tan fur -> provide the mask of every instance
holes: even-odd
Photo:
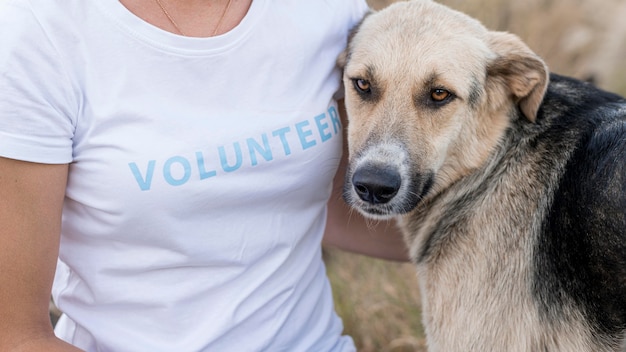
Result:
[[[512,111],[519,108],[527,119],[533,123],[548,83],[547,66],[521,40],[512,34],[489,31],[476,21],[462,14],[430,1],[411,1],[390,6],[383,14],[367,17],[339,62],[344,65],[344,80],[349,121],[348,134],[351,167],[368,162],[386,162],[401,170],[403,179],[413,177],[410,173],[434,171],[436,176],[430,195],[449,188],[445,195],[434,199],[424,198],[416,209],[398,218],[417,270],[422,292],[424,321],[430,351],[539,351],[540,347],[552,351],[592,351],[592,338],[577,311],[566,312],[567,326],[546,326],[540,318],[529,291],[532,239],[520,232],[537,232],[537,224],[548,206],[540,202],[538,207],[528,207],[512,192],[502,190],[498,184],[491,185],[487,196],[472,200],[472,205],[463,211],[474,213],[464,228],[448,227],[446,241],[454,241],[454,246],[439,245],[448,249],[421,261],[427,235],[433,232],[449,206],[466,189],[455,184],[458,180],[484,165],[511,122]],[[431,108],[424,101],[432,88],[446,88],[458,97],[444,106]],[[512,170],[504,181],[513,185],[537,171],[530,166]],[[365,101],[353,88],[353,79],[364,79],[372,86],[373,98]],[[517,192],[539,199],[544,190],[538,187],[521,189]],[[347,194],[353,206],[361,211],[368,205],[353,194]],[[406,195],[407,189],[402,188],[388,207],[396,206]],[[505,197],[508,202],[494,204],[497,198]],[[511,234],[504,242],[501,233]]]
[[[593,351],[586,327],[581,325],[578,312],[572,312],[569,319],[576,328],[568,326],[566,330],[559,327],[543,325],[528,291],[528,285],[532,271],[529,260],[531,244],[528,238],[515,230],[515,224],[511,224],[509,219],[498,215],[519,212],[514,194],[508,203],[493,204],[488,196],[476,202],[481,206],[470,210],[481,215],[463,229],[451,229],[450,234],[464,237],[452,245],[449,250],[430,260],[417,265],[423,300],[424,320],[430,351],[540,351],[539,346],[548,347],[548,351]],[[425,232],[443,216],[449,200],[444,198],[429,205],[429,211],[423,219],[419,209],[403,218],[400,223],[404,229],[412,257],[417,258],[422,248]],[[517,214],[519,218],[539,217],[545,209],[533,208]],[[509,237],[503,242],[500,233],[511,233]],[[523,174],[531,170],[515,170]],[[494,187],[490,192],[497,193],[498,189]],[[453,190],[457,192],[463,192],[462,188]]]
[[[441,10],[439,6],[430,6],[419,15],[424,19],[414,32],[396,32],[405,28],[393,25],[394,15],[374,19],[380,23],[371,24],[354,38],[344,83],[348,88],[351,84],[349,77],[362,77],[374,82],[385,96],[380,104],[372,105],[355,103],[356,99],[345,99],[350,115],[359,117],[351,120],[352,126],[349,130],[349,140],[353,155],[356,148],[361,148],[374,131],[382,136],[397,129],[405,129],[406,135],[430,137],[428,139],[416,138],[410,143],[411,155],[421,155],[421,159],[414,162],[438,170],[443,177],[437,181],[436,186],[441,187],[448,185],[483,163],[493,145],[497,143],[508,123],[508,113],[511,108],[509,97],[519,101],[529,119],[533,119],[548,81],[546,65],[516,37],[510,34],[489,32],[479,23],[467,17],[460,17],[454,28],[446,28],[439,32],[436,27],[447,25],[450,21],[446,19],[450,12]],[[427,88],[425,84],[432,74],[439,74],[440,78],[428,83],[433,86],[450,87],[461,98],[436,113],[416,109],[412,97]],[[482,93],[479,112],[466,109],[471,87],[468,83],[474,81],[488,91]],[[504,71],[498,63],[513,60],[520,62],[518,71]],[[369,42],[370,32],[384,31],[388,41]],[[398,48],[402,48],[401,54],[375,57],[370,53],[383,53],[398,52]],[[493,77],[484,77],[487,64],[494,73]],[[490,106],[485,105],[486,95],[491,97]],[[463,60],[457,60],[457,52],[463,52]],[[451,44],[444,46],[437,45],[440,40]],[[414,45],[419,34],[420,46]],[[363,53],[358,49],[362,47],[367,48]],[[375,77],[369,77],[373,69]],[[349,89],[347,95],[355,95]],[[431,30],[438,35],[432,37]],[[492,98],[500,95],[500,100]]]

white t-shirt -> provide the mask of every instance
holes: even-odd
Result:
[[[89,351],[354,351],[352,339],[342,335],[342,323],[335,313],[320,248],[332,178],[337,168],[341,147],[341,128],[333,96],[341,81],[334,61],[346,42],[348,32],[367,9],[364,0],[305,1],[301,0],[254,0],[244,20],[230,32],[214,38],[185,38],[161,30],[135,17],[116,0],[2,0],[0,7],[0,156],[42,163],[71,163],[65,201],[59,263],[53,291],[55,302],[66,313],[55,329],[60,337]]]

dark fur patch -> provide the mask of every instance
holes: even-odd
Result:
[[[474,109],[478,107],[480,102],[481,97],[483,94],[482,86],[475,77],[474,79],[473,77],[470,91],[468,97],[468,103],[471,108]]]
[[[568,138],[575,141],[575,146],[554,196],[554,201],[536,245],[534,291],[545,313],[544,318],[550,321],[558,318],[566,303],[570,301],[582,311],[592,323],[597,333],[611,339],[621,335],[626,326],[626,171],[624,164],[626,157],[626,123],[625,102],[619,97],[593,88],[589,85],[565,79],[557,79],[559,90],[550,90],[546,98],[548,106],[567,107],[566,111],[558,114],[543,114],[542,118],[551,120],[552,125],[544,134],[551,140]],[[621,116],[615,116],[620,106],[622,110]],[[567,102],[562,101],[563,97],[569,97]]]

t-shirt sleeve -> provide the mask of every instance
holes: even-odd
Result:
[[[347,44],[347,39],[352,30],[361,22],[366,13],[370,11],[370,8],[366,1],[367,0],[352,0],[344,2],[349,5],[349,12],[351,17],[349,24],[349,30],[346,35],[346,46]],[[342,100],[345,96],[343,81],[341,81],[338,89],[332,97],[336,100]]]
[[[356,19],[357,22],[361,22],[360,21],[366,13],[370,11],[370,8],[366,0],[356,0],[352,1],[354,3],[353,7],[354,11],[354,15]]]
[[[0,156],[20,160],[54,164],[72,162],[72,141],[79,104],[66,70],[57,47],[53,43],[50,31],[34,12],[26,0],[6,0],[0,3],[0,31],[2,35],[0,49]]]

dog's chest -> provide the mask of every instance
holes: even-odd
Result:
[[[443,344],[441,350],[458,350],[485,341],[501,341],[502,347],[521,344],[518,329],[530,329],[538,320],[530,292],[531,268],[531,245],[528,240],[529,236],[523,233],[532,231],[532,220],[526,220],[515,229],[509,225],[512,221],[519,222],[521,218],[513,219],[508,215],[513,210],[493,200],[477,199],[459,209],[453,210],[454,205],[436,206],[420,220],[422,224],[411,243],[411,255],[418,260],[417,265],[418,274],[421,284],[425,323],[428,334]],[[456,211],[456,216],[449,216],[450,211]]]
[[[553,327],[548,327],[540,318],[533,292],[533,250],[549,200],[542,188],[516,184],[517,189],[503,188],[496,183],[488,187],[464,196],[462,190],[456,189],[433,202],[425,212],[412,214],[400,220],[400,225],[403,229],[416,265],[420,282],[423,306],[424,324],[432,351],[532,351],[545,346],[563,346],[562,344],[552,345],[551,336],[557,333]],[[573,349],[583,346],[587,338],[584,327],[571,329],[575,333],[567,339]]]

